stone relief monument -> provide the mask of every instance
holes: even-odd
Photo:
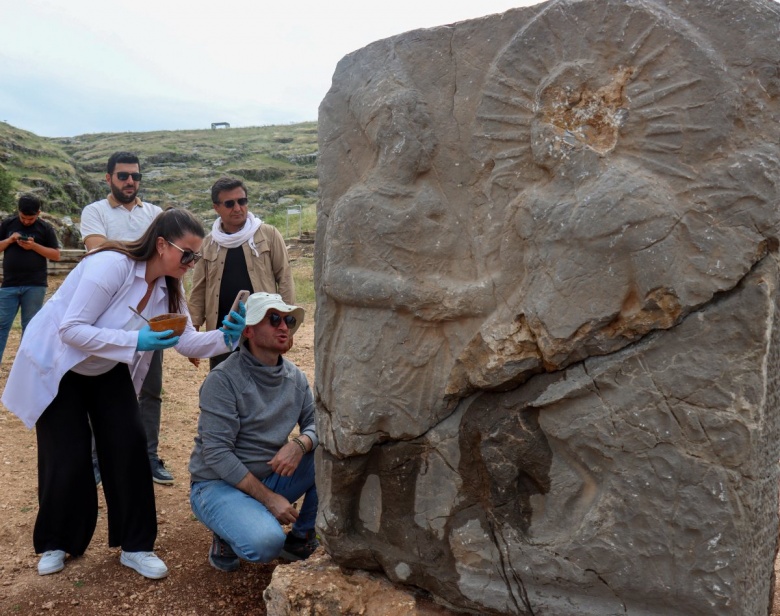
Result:
[[[766,614],[771,603],[773,563],[777,547],[780,414],[778,403],[778,249],[780,157],[780,5],[770,0],[555,0],[535,6],[379,41],[342,59],[320,110],[320,205],[316,249],[316,388],[319,434],[320,536],[335,562],[349,567],[383,571],[393,582],[420,587],[451,608],[483,614],[607,615],[612,614]]]

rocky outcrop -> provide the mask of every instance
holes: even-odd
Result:
[[[318,157],[318,152],[302,155],[292,156],[288,158],[288,161],[293,164],[302,165],[312,165],[316,164]]]
[[[777,539],[778,427],[777,381],[778,121],[780,7],[769,1],[556,0],[538,6],[380,41],[341,60],[320,111],[320,205],[315,271],[317,283],[316,380],[320,440],[320,535],[336,563],[383,571],[393,581],[420,586],[457,608],[485,613],[543,614],[766,614]]]
[[[43,212],[40,217],[53,226],[57,235],[61,248],[66,249],[84,249],[83,240],[78,225],[68,216],[59,217]]]
[[[285,176],[285,172],[283,170],[273,167],[268,167],[264,168],[250,168],[252,169],[238,168],[230,169],[226,172],[230,175],[237,175],[244,179],[259,182],[267,182],[281,178]]]
[[[432,600],[413,588],[405,589],[392,585],[384,576],[370,573],[339,568],[325,552],[319,551],[307,560],[276,567],[270,583],[263,593],[267,616],[313,616],[322,615],[345,616],[447,616],[455,613],[436,604]]]

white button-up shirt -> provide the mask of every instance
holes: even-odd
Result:
[[[90,357],[108,359],[106,371],[119,362],[128,364],[137,394],[149,369],[152,352],[137,352],[138,330],[127,329],[131,306],[135,308],[147,292],[148,286],[145,278],[146,262],[137,262],[115,251],[106,251],[86,256],[67,277],[60,288],[28,324],[2,395],[2,403],[31,429],[57,394],[60,380],[66,372]],[[218,330],[200,333],[194,329],[182,294],[180,311],[188,315],[187,325],[175,349],[187,357],[210,357],[227,351],[222,332]],[[143,315],[149,317],[168,312],[168,294],[163,276],[156,280]]]

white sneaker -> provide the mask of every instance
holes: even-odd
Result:
[[[162,560],[157,557],[153,552],[131,552],[121,551],[120,563],[131,568],[143,576],[150,579],[160,579],[168,576],[168,569]]]
[[[50,550],[43,553],[38,564],[38,571],[39,575],[46,575],[55,573],[61,571],[65,565],[66,552],[61,550]]]

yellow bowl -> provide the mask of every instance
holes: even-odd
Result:
[[[166,313],[149,319],[150,328],[154,331],[161,332],[161,331],[172,330],[174,331],[173,336],[180,336],[183,332],[186,326],[187,320],[186,314],[170,313]]]

